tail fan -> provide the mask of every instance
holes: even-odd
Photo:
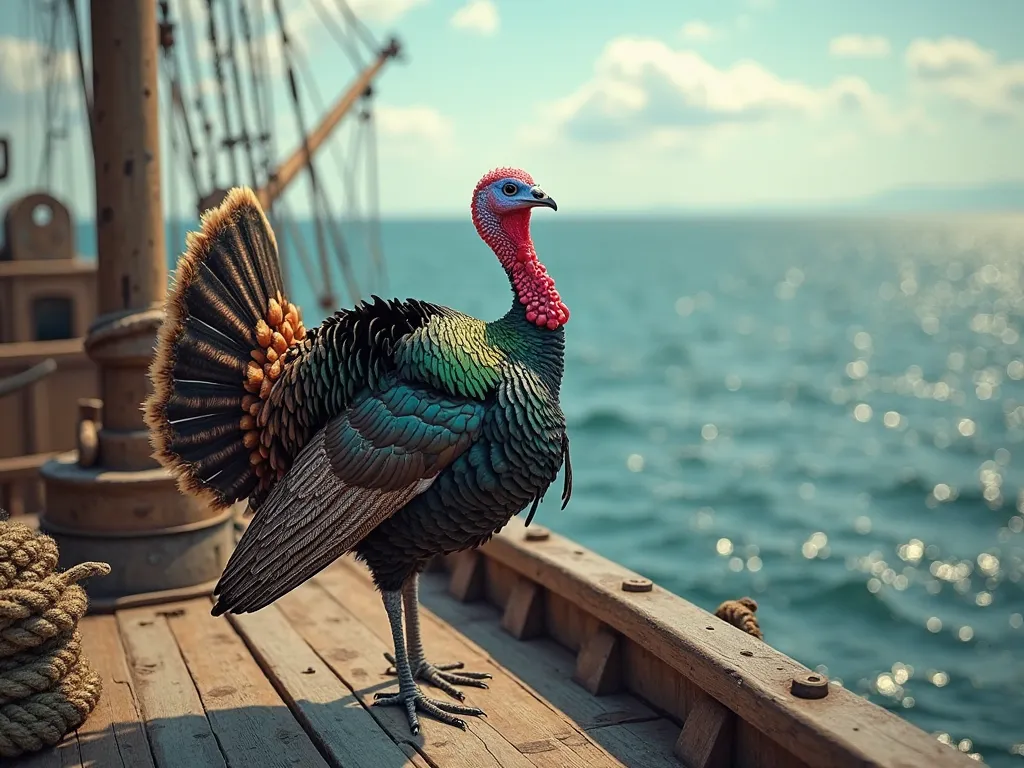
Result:
[[[267,488],[280,473],[270,460],[270,438],[262,432],[261,410],[276,379],[281,375],[284,353],[307,336],[298,308],[285,299],[275,236],[254,193],[245,187],[231,190],[222,204],[203,215],[200,233],[190,233],[166,300],[165,313],[149,375],[155,388],[143,407],[157,459],[177,477],[179,487],[220,509],[249,496],[258,485]]]

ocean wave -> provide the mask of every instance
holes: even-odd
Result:
[[[641,421],[624,413],[621,409],[603,408],[594,408],[572,418],[569,426],[573,433],[606,433],[618,436],[640,433],[644,425]]]

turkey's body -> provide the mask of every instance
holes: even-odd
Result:
[[[378,702],[405,706],[413,732],[418,730],[417,710],[462,727],[457,714],[482,714],[481,710],[425,698],[414,681],[416,677],[463,699],[453,684],[486,687],[483,674],[450,671],[462,665],[434,665],[425,660],[419,634],[417,576],[430,558],[480,545],[532,502],[531,515],[565,463],[563,506],[572,490],[567,438],[559,397],[563,369],[565,308],[534,251],[529,236],[529,207],[555,204],[535,186],[518,188],[528,175],[501,176],[502,168],[487,187],[483,179],[475,195],[474,222],[505,268],[514,292],[512,308],[500,319],[486,323],[445,307],[415,300],[374,302],[338,312],[306,334],[298,308],[285,299],[273,232],[250,190],[233,190],[219,209],[207,215],[179,264],[151,371],[155,389],[145,408],[158,459],[176,475],[182,488],[221,508],[245,498],[254,514],[216,587],[214,613],[258,611],[349,552],[365,560],[382,595],[394,634],[399,693]]]
[[[382,589],[398,589],[416,566],[438,553],[446,554],[482,544],[535,499],[541,498],[559,473],[565,450],[565,420],[558,403],[563,364],[563,331],[543,331],[510,315],[486,327],[485,336],[501,359],[497,364],[498,384],[486,398],[481,430],[473,445],[438,476],[432,486],[379,526],[355,548],[366,561]],[[480,322],[453,312],[451,328]],[[474,362],[461,364],[467,368],[478,365],[469,342],[463,358]]]

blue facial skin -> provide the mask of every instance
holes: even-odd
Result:
[[[517,179],[511,178],[503,178],[492,183],[486,188],[490,190],[492,205],[501,212],[540,206],[549,207],[557,211],[557,205],[554,199],[550,197],[538,186],[530,186]]]

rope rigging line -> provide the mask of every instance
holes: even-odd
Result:
[[[226,58],[231,69],[233,90],[236,106],[237,116],[240,123],[239,132],[234,140],[242,145],[247,160],[250,173],[250,182],[253,188],[259,187],[255,157],[253,150],[251,136],[248,128],[246,102],[239,67],[237,54],[238,38],[235,32],[234,17],[231,6],[227,5],[225,9],[226,45],[225,43]]]
[[[336,0],[336,4],[341,12],[345,17],[349,25],[362,39],[367,48],[374,52],[381,50],[381,46],[367,27],[359,19],[345,0]]]
[[[288,33],[280,0],[273,0],[273,8],[279,24],[282,49],[289,89],[293,104],[299,134],[302,138],[310,187],[310,196],[315,216],[315,228],[321,272],[322,287],[318,299],[321,309],[327,310],[333,308],[335,301],[331,280],[331,275],[326,253],[326,237],[322,220],[317,212],[318,183],[312,153],[309,148],[309,139],[305,124],[292,57],[293,51]]]
[[[180,180],[180,174],[170,172],[167,179],[169,202],[168,208],[170,213],[168,224],[171,228],[173,243],[182,242],[184,238],[184,233],[180,232],[181,222],[177,220],[178,208],[178,191]],[[174,169],[179,163],[179,143],[178,130],[173,118],[168,124],[167,134],[170,147],[170,157],[169,169]],[[171,85],[171,92],[167,93],[167,99],[172,103],[168,106],[173,116],[174,110],[175,96],[173,92],[175,86]],[[195,190],[198,197],[198,180],[195,174],[194,163],[188,166],[192,172],[192,176],[196,186]],[[166,2],[160,4],[165,6]]]
[[[350,253],[342,233],[331,212],[330,205],[323,187],[318,185],[316,202],[328,223],[328,229],[351,302],[359,301],[360,291],[352,266]],[[298,63],[298,70],[304,81],[316,108],[321,114],[326,111],[324,104],[307,59],[303,56],[301,51],[297,51],[293,53]],[[331,142],[329,152],[339,168],[339,175],[345,178],[345,173],[343,159],[336,154],[338,147],[337,142]]]
[[[300,264],[306,277],[308,284],[315,287],[318,283],[315,277],[314,270],[304,239],[296,224],[286,200],[282,199],[278,201],[282,214],[280,220],[286,233],[290,237],[299,258]]]
[[[332,18],[327,8],[322,4],[322,0],[311,0],[314,9],[321,21],[357,70],[365,68],[365,62],[359,54],[358,48],[353,44],[348,35],[338,22]]]
[[[364,114],[364,121],[368,147],[366,154],[369,212],[366,220],[368,245],[373,262],[378,291],[387,291],[388,275],[383,255],[383,249],[380,216],[379,163],[377,144],[376,122],[372,107],[368,106]],[[367,104],[372,104],[371,100],[367,98]]]
[[[56,109],[56,96],[59,85],[55,76],[56,46],[59,14],[55,5],[47,4],[44,12],[49,13],[49,31],[43,56],[42,69],[45,81],[44,92],[44,144],[38,177],[39,183],[46,189],[52,189],[52,159],[54,142],[57,137],[54,125],[54,113]]]
[[[77,8],[77,0],[66,0],[69,9],[76,47],[77,66],[87,125],[89,133],[89,146],[90,152],[95,142],[94,114],[91,88],[87,76],[84,57],[83,31]]]
[[[38,533],[22,523],[9,521],[7,514],[0,509],[0,757],[12,758],[57,744],[64,736],[80,726],[94,709],[101,695],[102,683],[83,652],[78,623],[87,610],[87,598],[79,582],[87,578],[110,573],[107,563],[86,562],[62,572],[57,572],[58,550],[53,538]]]
[[[353,169],[357,155],[354,151],[350,151],[349,156],[351,166],[346,165],[344,156],[338,154],[340,150],[338,141],[328,142],[328,152],[336,166],[338,175],[344,184],[347,198],[354,198],[356,194]],[[323,113],[327,110],[324,101],[306,60],[297,53],[300,65],[299,70],[310,94],[313,105],[318,112]],[[353,135],[358,135],[358,131],[352,130]]]
[[[178,117],[185,134],[188,153],[185,164],[193,183],[194,191],[197,199],[201,197],[201,184],[199,179],[198,152],[195,147],[190,119],[181,88],[174,34],[174,25],[170,17],[168,0],[162,0],[159,4],[161,13],[160,32],[161,64],[169,86],[169,96],[171,103],[169,111],[172,117],[167,123],[173,155],[172,166],[177,163],[177,127],[174,117]],[[176,209],[172,203],[172,210]]]
[[[261,83],[263,60],[258,58],[253,39],[252,22],[247,0],[240,0],[239,9],[241,28],[249,67],[251,99],[259,130],[257,146],[261,149],[262,153],[259,163],[259,167],[264,183],[271,172],[270,168],[271,158],[267,144],[270,128],[268,116],[264,109],[262,94],[263,87]]]
[[[189,64],[188,78],[194,82],[195,96],[195,105],[203,129],[210,186],[216,189],[219,175],[216,149],[213,138],[213,124],[207,108],[201,80],[192,70],[193,66],[198,67],[198,57],[196,37],[193,33],[192,24],[188,14],[189,0],[181,0],[179,4],[180,9],[181,27],[186,49],[185,61]]]
[[[240,178],[237,157],[234,150],[235,146],[235,139],[233,131],[225,78],[222,53],[218,41],[216,15],[214,4],[215,0],[206,0],[208,12],[208,23],[207,27],[208,39],[213,53],[214,71],[217,84],[222,124],[223,137],[221,143],[227,154],[230,171],[229,187],[237,184]]]
[[[263,184],[269,183],[274,172],[273,161],[275,154],[273,123],[273,90],[269,75],[269,56],[267,50],[266,17],[264,13],[263,0],[251,0],[255,5],[255,14],[249,7],[250,0],[240,0],[239,7],[243,38],[245,42],[250,74],[252,99],[259,131],[257,135],[258,145],[261,150],[259,167]],[[273,227],[278,230],[285,223],[281,216],[283,201],[275,200],[270,202],[266,214]],[[282,277],[286,287],[291,285],[290,261],[286,256],[285,237],[278,244]],[[254,27],[262,33],[262,45],[257,44],[254,38]],[[296,248],[304,248],[304,243],[296,239]],[[303,249],[299,256],[308,260],[308,256]],[[315,284],[310,273],[308,277],[311,285]]]

